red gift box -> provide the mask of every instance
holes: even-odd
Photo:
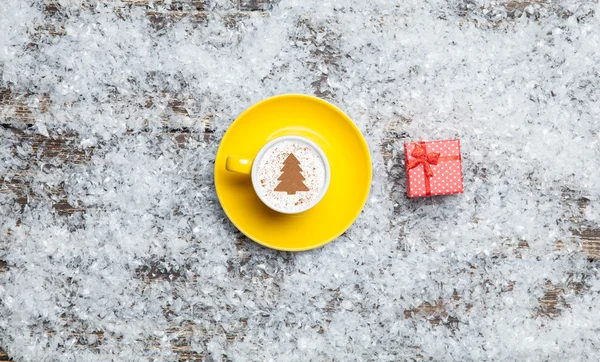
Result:
[[[420,197],[425,196],[463,193],[462,164],[459,139],[450,140],[422,142],[405,143],[405,154],[407,178],[407,191],[408,197]]]

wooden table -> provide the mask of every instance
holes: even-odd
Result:
[[[20,141],[12,150],[16,153],[19,146],[29,145],[33,148],[32,156],[26,159],[30,168],[40,167],[47,160],[59,160],[64,164],[84,164],[90,160],[93,150],[80,148],[78,135],[49,133],[48,137],[40,135],[35,129],[36,114],[45,113],[51,102],[47,95],[30,92],[20,93],[8,88],[0,89],[0,124]],[[572,191],[565,189],[563,193],[563,201],[572,223],[572,239],[556,242],[555,247],[562,248],[568,243],[578,245],[591,261],[600,258],[600,227],[586,220],[582,210],[591,202],[584,198],[575,198]],[[156,7],[148,7],[148,0],[125,0],[126,8],[139,7],[145,10],[150,21],[157,30],[164,29],[185,18],[200,25],[207,21],[207,8],[204,0],[173,0],[169,7],[160,7],[164,0],[155,0]],[[432,300],[404,312],[405,318],[418,318],[428,320],[432,325],[455,324],[461,320],[461,315],[448,315],[445,306],[459,301],[460,297],[456,296],[449,300]],[[584,288],[580,283],[572,282],[557,285],[547,282],[545,295],[539,299],[539,314],[552,319],[569,306],[562,297],[564,293],[582,292]],[[239,19],[255,16],[268,16],[275,0],[237,0],[235,8],[225,20],[233,27]],[[18,203],[24,206],[39,194],[32,193],[27,182],[27,169],[20,175],[12,175],[9,180],[0,174],[0,192],[14,193],[18,198]],[[201,360],[206,356],[202,353],[191,352],[188,338],[194,325],[172,327],[170,332],[178,336],[172,343],[174,352],[183,360]],[[137,276],[148,284],[156,280],[175,281],[180,277],[179,271],[171,270],[158,259],[137,270]],[[51,20],[37,28],[39,32],[58,38],[66,33],[60,24],[61,6],[53,1],[47,0],[45,10],[46,17]],[[60,216],[86,212],[85,208],[70,204],[61,185],[47,188],[47,197],[53,200],[53,207]],[[386,161],[391,158],[393,148],[402,136],[402,126],[411,120],[399,118],[395,124],[387,130],[388,139],[379,146]],[[165,93],[170,111],[166,114],[178,114],[189,116],[184,106],[184,101],[177,96]],[[251,257],[250,242],[239,234],[233,242],[238,246],[240,263],[247,262]],[[208,114],[197,117],[196,121],[203,126],[202,136],[208,142],[218,142],[212,135],[212,117]],[[185,129],[173,129],[165,126],[164,135],[175,139],[179,144],[183,145],[193,131]],[[532,1],[515,1],[505,4],[509,17],[519,16]],[[330,94],[321,87],[327,80],[327,74],[321,74],[312,83],[316,95],[327,99]],[[245,321],[241,320],[238,327],[227,334],[228,341],[243,338]],[[403,176],[397,169],[390,171],[389,179],[397,186],[394,191],[398,192],[399,178]],[[322,54],[314,54],[328,61],[335,61],[335,56],[325,48]],[[100,341],[103,331],[83,331],[79,334],[74,333],[74,338],[95,333]],[[339,306],[334,297],[326,307],[334,311]],[[0,347],[0,361],[7,361],[11,358]],[[0,274],[11,267],[5,262],[0,260]],[[81,347],[94,349],[95,345],[86,345],[83,339],[79,339]],[[522,241],[517,248],[528,249],[528,241]],[[82,7],[90,6],[85,0],[71,0],[80,2]],[[209,339],[213,332],[209,329],[202,330]],[[564,15],[561,9],[554,9],[558,16]],[[276,253],[277,257],[286,258],[285,253]],[[465,14],[471,10],[464,8]],[[314,30],[315,37],[319,30]]]

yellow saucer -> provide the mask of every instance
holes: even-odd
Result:
[[[265,99],[246,110],[234,121],[222,139],[215,159],[215,184],[218,197],[225,212],[234,225],[249,238],[265,246],[279,250],[300,251],[319,247],[331,241],[343,233],[359,215],[369,195],[372,172],[368,147],[361,133],[348,116],[328,102],[306,95],[288,94]],[[271,140],[286,135],[295,135],[309,138],[321,148],[329,161],[331,173],[330,185],[323,199],[314,207],[302,213],[290,215],[276,212],[264,205],[254,191],[250,176],[226,171],[225,164],[227,156],[239,156],[253,159],[260,149]]]

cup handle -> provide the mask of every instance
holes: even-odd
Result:
[[[227,171],[240,173],[249,175],[251,172],[253,160],[245,158],[233,156],[227,156],[226,163],[225,167]]]

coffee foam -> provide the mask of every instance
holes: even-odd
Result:
[[[258,168],[256,173],[258,192],[265,203],[270,207],[287,212],[298,212],[313,204],[319,197],[326,181],[326,170],[324,162],[319,153],[310,145],[300,140],[284,140],[271,146],[257,163]]]

